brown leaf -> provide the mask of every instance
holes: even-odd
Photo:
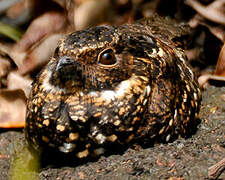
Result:
[[[215,75],[224,76],[225,78],[225,44],[224,44],[220,52],[217,62],[216,68],[214,73]]]
[[[79,7],[74,9],[74,22],[75,28],[76,30],[80,30],[86,28],[86,27],[96,25],[103,22],[104,21],[106,17],[105,15],[111,6],[110,6],[111,4],[109,0],[89,0],[87,1],[83,1]]]
[[[11,72],[8,76],[7,81],[7,86],[8,90],[18,90],[18,89],[22,90],[28,99],[29,95],[31,88],[32,79],[28,77],[24,77],[15,72]]]
[[[213,24],[208,21],[198,14],[196,14],[189,22],[190,27],[195,28],[200,24],[203,26],[207,27],[211,33],[215,36],[220,40],[223,42],[225,41],[225,30],[223,25],[221,25]]]
[[[85,176],[83,172],[78,172],[79,179],[85,179]]]
[[[200,47],[195,47],[195,48],[187,50],[185,50],[185,53],[189,61],[195,60],[196,59],[200,57],[201,49]]]
[[[215,107],[210,108],[209,112],[210,110],[210,113],[215,114],[218,109],[218,106],[213,106]]]
[[[13,5],[8,8],[6,12],[6,16],[8,17],[7,21],[11,23],[9,24],[15,25],[19,25],[27,23],[29,21],[30,21],[34,14],[35,0],[21,0],[19,1],[18,1]]]
[[[72,1],[64,0],[52,0],[55,2],[65,9],[67,9],[74,5],[73,3],[74,3],[76,2],[73,2],[77,0]]]
[[[184,178],[180,177],[172,177],[168,178],[168,180],[184,180]]]
[[[23,61],[26,56],[27,53],[30,48],[33,47],[39,43],[41,39],[50,34],[53,33],[61,31],[66,27],[66,18],[63,13],[55,12],[47,12],[33,21],[20,41],[11,49],[10,53],[10,57],[14,60],[15,64],[19,67],[23,66]]]
[[[206,6],[202,5],[199,1],[193,0],[186,0],[186,3],[194,9],[202,16],[207,19],[220,24],[225,25],[225,13],[224,9],[225,1],[217,0],[213,1],[213,2]]]
[[[3,14],[6,10],[12,6],[14,5],[12,4],[15,4],[17,0],[7,0],[3,1],[0,1],[0,14]]]
[[[24,127],[25,123],[26,102],[26,98],[24,92],[21,90],[6,90],[4,91],[0,91],[0,127],[3,128],[19,128]]]
[[[10,62],[7,58],[3,57],[2,58],[0,54],[0,78],[6,76],[11,66]]]
[[[156,161],[156,164],[159,166],[165,166],[167,165],[158,158]]]
[[[26,57],[22,62],[23,62],[18,69],[18,73],[21,74],[26,74],[41,66],[46,64],[49,60],[52,55],[53,55],[54,51],[57,46],[59,39],[60,39],[64,36],[61,34],[52,34],[39,43],[33,50],[28,53]]]
[[[12,47],[12,44],[7,43],[3,42],[0,42],[0,54],[5,55],[3,56],[8,55],[9,55],[9,52]]]
[[[201,24],[206,26],[213,35],[217,37],[217,38],[223,42],[225,41],[225,31],[224,26],[220,25],[222,26],[213,26],[208,23],[201,23]]]
[[[32,10],[31,9],[34,5],[34,4],[33,0],[19,0],[21,1],[17,1],[15,4],[10,7],[9,8],[6,13],[7,17],[11,18],[9,19],[14,19],[19,17],[20,16],[25,16],[25,14],[29,15],[30,17],[31,15]]]
[[[208,80],[212,79],[210,80],[224,81],[225,81],[225,77],[214,75],[208,74],[205,74],[201,75],[198,79],[198,80],[200,87],[203,87],[208,81]]]

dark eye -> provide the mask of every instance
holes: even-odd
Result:
[[[113,65],[117,62],[116,58],[112,49],[109,49],[105,50],[99,54],[98,61],[99,64],[104,65]]]

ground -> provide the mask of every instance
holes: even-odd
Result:
[[[155,144],[154,147],[142,148],[128,148],[124,153],[111,155],[107,157],[103,156],[99,159],[93,162],[88,162],[75,166],[69,166],[55,167],[51,165],[41,168],[38,175],[40,179],[56,180],[67,179],[92,179],[117,180],[152,179],[168,179],[172,180],[193,179],[208,179],[208,168],[216,163],[225,157],[225,87],[222,87],[210,85],[203,92],[203,97],[200,115],[201,124],[200,122],[197,132],[191,137],[187,139],[180,139],[168,144]],[[23,130],[1,130],[0,135],[0,179],[7,180],[10,173],[10,165],[17,152],[17,146],[21,146],[25,141]],[[225,179],[225,172],[220,177],[220,179]]]

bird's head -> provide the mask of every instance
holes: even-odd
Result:
[[[156,41],[149,35],[142,32],[127,31],[127,27],[122,26],[118,28],[110,26],[99,26],[82,31],[78,31],[68,35],[65,39],[60,42],[50,63],[49,70],[51,73],[50,83],[55,86],[79,89],[85,91],[107,89],[112,89],[114,88],[123,81],[128,79],[133,76],[145,76],[149,71],[150,63],[148,55],[159,50]]]

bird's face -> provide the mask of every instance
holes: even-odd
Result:
[[[134,75],[145,75],[146,62],[144,62],[135,57],[139,54],[139,56],[145,56],[144,48],[139,48],[144,52],[136,52],[138,46],[132,38],[127,38],[128,34],[124,36],[123,30],[112,27],[104,26],[100,26],[83,31],[79,31],[71,34],[59,44],[52,59],[52,65],[50,69],[52,73],[51,78],[51,83],[56,86],[78,89],[82,89],[84,91],[107,89],[113,89],[121,82],[128,79]],[[140,42],[140,38],[136,41]]]
[[[71,34],[64,40],[60,44],[56,50],[53,59],[55,61],[54,66],[52,77],[53,83],[56,82],[55,79],[59,79],[58,85],[64,86],[68,84],[74,88],[91,89],[106,89],[114,86],[122,80],[129,78],[130,74],[129,69],[132,69],[132,63],[129,61],[124,59],[124,56],[129,56],[128,54],[123,56],[117,46],[119,39],[119,35],[113,32],[112,27],[97,27],[90,31],[82,31]]]

